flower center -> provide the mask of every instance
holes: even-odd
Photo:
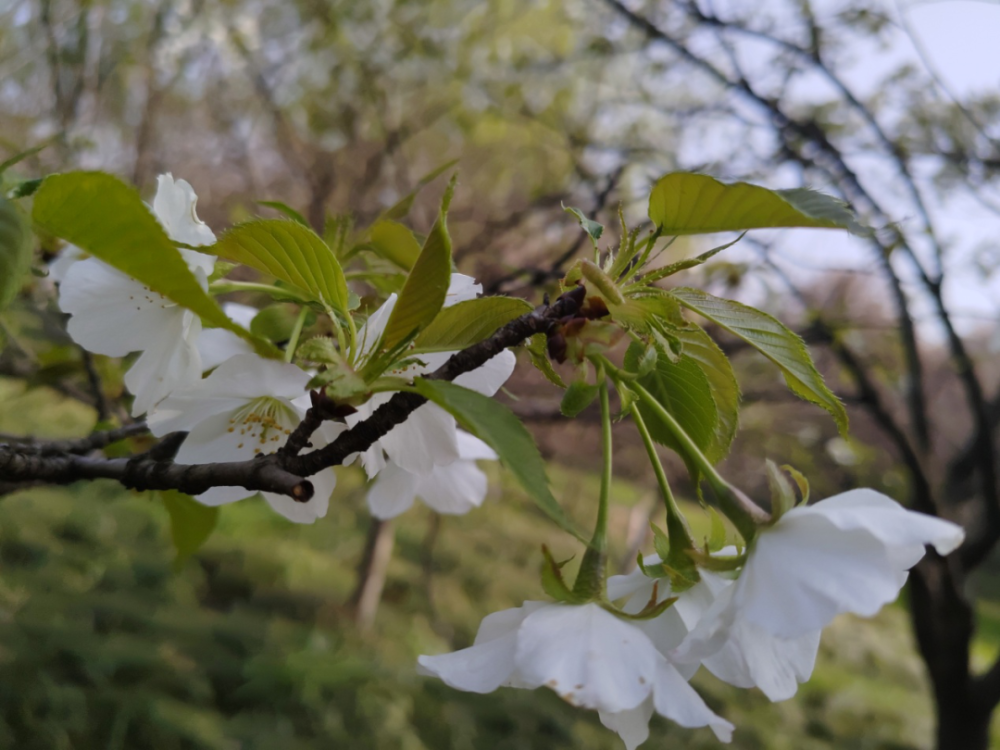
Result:
[[[296,419],[295,411],[281,400],[268,396],[264,396],[250,401],[231,415],[229,422],[228,432],[234,432],[238,430],[241,440],[236,448],[243,448],[247,443],[254,444],[254,454],[269,453],[283,445],[291,431]]]

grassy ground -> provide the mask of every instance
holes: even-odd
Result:
[[[343,605],[353,587],[367,525],[359,476],[345,469],[328,517],[310,528],[290,525],[259,502],[248,501],[223,509],[218,530],[192,563],[174,575],[166,513],[158,501],[102,483],[24,492],[0,501],[0,747],[129,749],[238,748],[563,749],[592,750],[621,747],[591,714],[570,708],[549,691],[502,690],[486,697],[460,693],[414,673],[414,656],[469,645],[484,614],[541,596],[537,573],[541,543],[549,543],[558,559],[578,552],[497,471],[485,507],[465,517],[444,519],[435,537],[430,514],[419,508],[400,519],[383,603],[372,633],[359,634]],[[871,622],[842,617],[825,634],[815,677],[790,701],[772,705],[757,692],[736,691],[701,672],[694,681],[708,702],[738,726],[732,747],[802,750],[825,748],[931,748],[932,712],[921,664],[914,652],[905,610],[894,606]],[[81,434],[90,416],[39,391],[27,394],[0,382],[0,431],[26,429],[37,419],[58,433]],[[583,523],[597,488],[591,476],[553,471],[555,492]],[[707,730],[690,731],[656,720],[648,749],[720,747]],[[986,659],[1000,645],[1000,603],[982,606],[983,632],[976,658]],[[649,491],[623,483],[616,486],[615,539],[623,538],[630,507]]]

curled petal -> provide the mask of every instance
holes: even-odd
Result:
[[[813,505],[795,509],[791,512],[796,515],[820,515],[842,531],[864,530],[887,546],[908,547],[931,545],[942,555],[947,555],[959,546],[964,539],[964,531],[956,524],[921,513],[907,510],[890,498],[869,488],[859,488],[824,500]]]
[[[182,179],[174,180],[170,173],[159,175],[157,182],[157,191],[153,201],[153,211],[171,239],[193,246],[212,245],[215,241],[215,237],[210,228],[198,218],[196,211],[197,197],[189,183]],[[211,266],[205,273],[211,273]]]

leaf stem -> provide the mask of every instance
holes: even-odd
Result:
[[[284,358],[287,363],[292,362],[305,321],[309,311],[309,307],[303,306],[300,310],[295,323],[286,347]]]
[[[694,548],[695,544],[685,517],[682,513],[672,492],[660,458],[656,450],[655,444],[638,409],[633,409],[631,413],[632,418],[642,439],[658,482],[666,508],[668,533],[670,537],[671,549],[689,549]],[[680,534],[680,539],[676,538]]]
[[[594,535],[591,542],[591,547],[602,553],[606,551],[607,545],[607,530],[609,499],[613,467],[611,417],[607,381],[602,367],[597,373],[599,380],[599,398],[601,409],[602,433],[602,468],[598,512]]]
[[[594,532],[583,558],[574,584],[573,593],[585,600],[593,600],[603,596],[606,570],[608,513],[613,460],[612,451],[611,417],[607,379],[604,367],[597,365],[597,376],[601,413],[602,435],[602,469],[598,509]]]
[[[747,544],[756,536],[758,526],[770,522],[770,516],[743,493],[723,478],[675,418],[647,391],[636,381],[630,385],[642,402],[662,421],[679,445],[687,459],[698,467],[705,477],[716,496],[723,512],[734,524]]]

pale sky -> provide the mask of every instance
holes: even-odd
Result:
[[[951,92],[960,99],[992,91],[1000,93],[1000,0],[882,0],[886,9],[916,37],[919,48],[906,42],[874,54],[862,56],[844,75],[849,85],[861,95],[869,94],[882,75],[906,59],[920,65],[922,56]],[[961,333],[992,328],[1000,349],[1000,270],[989,279],[985,279],[973,259],[983,244],[992,244],[1000,262],[1000,216],[987,211],[958,190],[947,204],[934,210],[942,238],[950,245],[945,296]],[[799,230],[778,234],[777,256],[802,284],[822,283],[826,269],[872,267],[871,252],[863,241],[837,233],[814,230]],[[933,318],[930,302],[919,293],[921,287],[902,261],[897,266],[911,291],[917,292],[914,308],[917,317]],[[757,304],[782,287],[773,280],[760,279],[746,291]],[[755,254],[747,247],[727,255],[729,260],[756,260]],[[921,332],[926,338],[940,340],[943,332],[935,325],[921,325]],[[870,176],[886,172],[887,167],[873,161],[865,170]],[[996,137],[1000,137],[1000,123],[986,123]],[[1000,206],[1000,189],[989,196],[994,204]],[[916,217],[901,215],[895,219],[905,225]],[[864,166],[865,162],[856,156],[851,160]]]

